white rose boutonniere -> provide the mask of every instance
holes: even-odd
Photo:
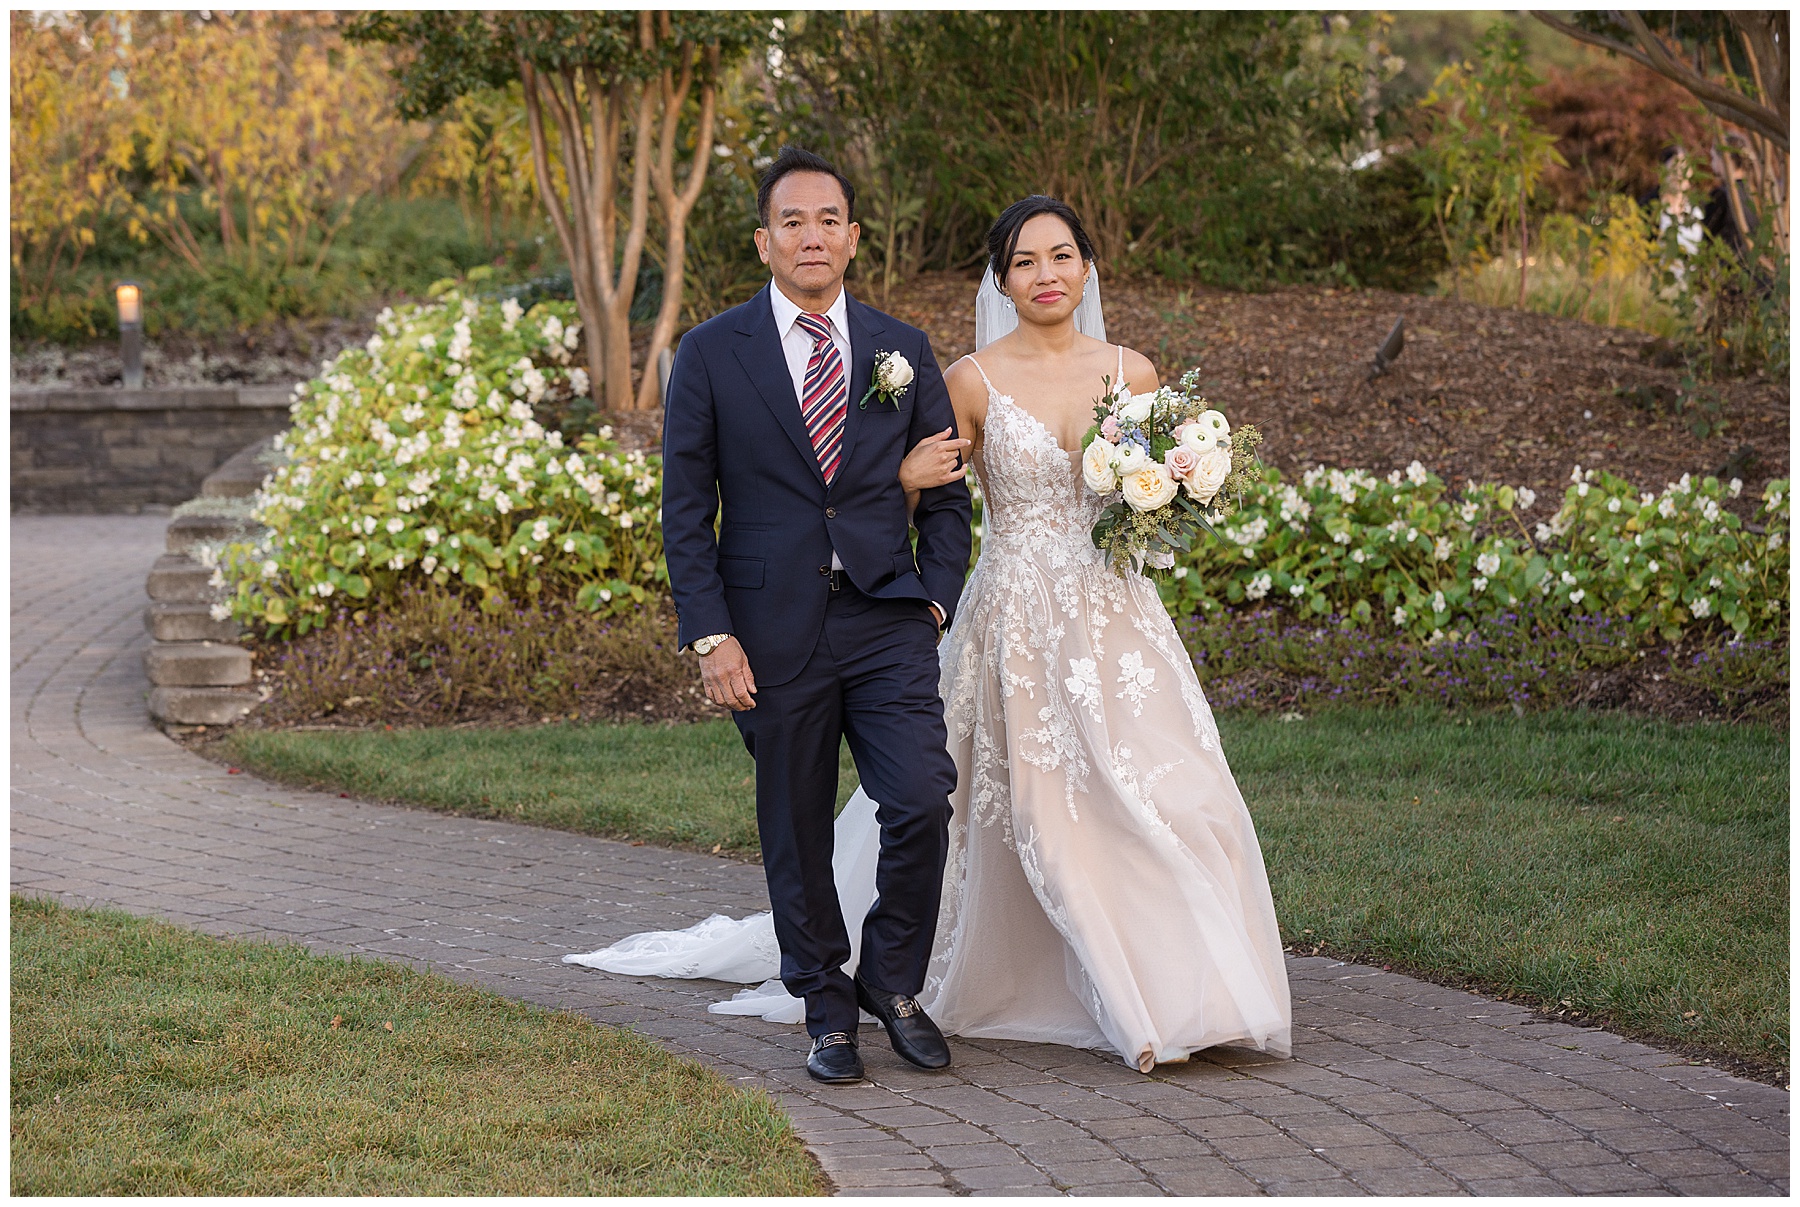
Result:
[[[914,368],[898,350],[878,354],[873,367],[870,387],[858,404],[865,409],[872,398],[890,404],[897,410],[899,398],[914,379]]]

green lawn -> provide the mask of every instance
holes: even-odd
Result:
[[[1220,716],[1225,748],[1260,830],[1285,936],[1298,950],[1317,948],[1483,985],[1547,1007],[1574,1009],[1646,1038],[1785,1070],[1788,1065],[1788,749],[1785,734],[1762,725],[1675,725],[1619,714],[1454,715],[1440,711],[1345,710],[1290,723],[1238,712]],[[742,855],[755,852],[749,761],[729,721],[682,727],[547,726],[506,731],[236,732],[219,751],[263,775],[450,810]],[[843,795],[855,780],[846,761]]]
[[[1234,716],[1223,721],[1225,747],[1259,827],[1285,937],[1296,945],[1397,963],[1430,974],[1465,977],[1549,1007],[1564,1005],[1649,1039],[1787,1069],[1789,1061],[1788,746],[1785,733],[1764,726],[1674,725],[1621,715],[1487,715],[1462,720],[1434,711],[1325,713],[1293,724]]]
[[[724,719],[687,725],[552,724],[509,730],[430,728],[383,730],[237,730],[212,752],[267,777],[294,784],[345,790],[364,798],[403,802],[466,815],[509,819],[578,832],[755,858],[759,852],[754,815],[753,764],[733,723]],[[855,770],[846,749],[841,756],[840,806],[856,788]]]
[[[807,1195],[821,1192],[820,1178],[785,1117],[767,1096],[734,1088],[715,1073],[670,1055],[646,1039],[392,965],[310,955],[298,947],[220,940],[115,912],[75,911],[14,895],[11,904],[11,1192],[16,1195],[543,1195]]]

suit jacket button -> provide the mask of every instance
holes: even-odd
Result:
[[[826,519],[835,518],[836,513],[834,508],[828,507],[825,511]]]

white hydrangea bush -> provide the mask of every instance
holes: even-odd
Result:
[[[1658,493],[1638,492],[1619,476],[1575,467],[1561,507],[1547,521],[1528,523],[1523,516],[1537,501],[1530,489],[1493,484],[1471,485],[1455,495],[1417,460],[1385,476],[1318,466],[1291,484],[1271,467],[1245,492],[1239,510],[1219,526],[1222,540],[1197,542],[1162,585],[1166,600],[1177,613],[1204,613],[1227,606],[1271,602],[1319,615],[1336,614],[1367,626],[1404,630],[1428,638],[1466,631],[1479,621],[1522,609],[1617,617],[1642,634],[1676,640],[1689,626],[1722,623],[1742,636],[1785,632],[1788,594],[1788,482],[1770,482],[1749,525],[1724,506],[1742,492],[1742,482],[1685,476]]]
[[[560,432],[543,428],[533,406],[588,393],[587,373],[579,366],[580,328],[571,303],[544,302],[525,312],[513,299],[497,304],[466,297],[452,287],[427,304],[383,310],[366,346],[346,350],[295,391],[292,428],[279,439],[288,461],[269,476],[255,497],[253,518],[267,529],[260,541],[229,546],[219,558],[233,616],[281,635],[303,635],[351,600],[371,607],[409,583],[462,584],[492,610],[511,598],[553,588],[572,591],[579,606],[602,613],[637,607],[667,592],[659,522],[660,458],[620,450],[605,427],[569,448]]]

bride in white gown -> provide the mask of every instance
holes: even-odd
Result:
[[[1140,392],[1156,388],[1155,372],[1143,357],[1104,345],[1091,247],[1072,210],[1045,197],[1019,201],[995,224],[978,313],[977,352],[945,373],[985,496],[983,546],[940,654],[940,685],[958,778],[940,915],[922,1005],[946,1034],[1111,1049],[1140,1071],[1227,1042],[1288,1055],[1292,1013],[1276,917],[1254,826],[1223,755],[1212,713],[1154,584],[1138,573],[1117,574],[1090,540],[1101,503],[1081,480],[1078,446],[1105,375]],[[684,931],[640,934],[568,961],[621,974],[762,982],[709,1009],[799,1023],[805,1008],[776,978],[780,958],[769,913],[736,920],[717,914]],[[859,920],[872,904],[879,835],[874,802],[859,789],[836,820],[834,874],[856,964]],[[901,471],[910,486],[928,466],[948,473],[954,452],[923,444]]]

